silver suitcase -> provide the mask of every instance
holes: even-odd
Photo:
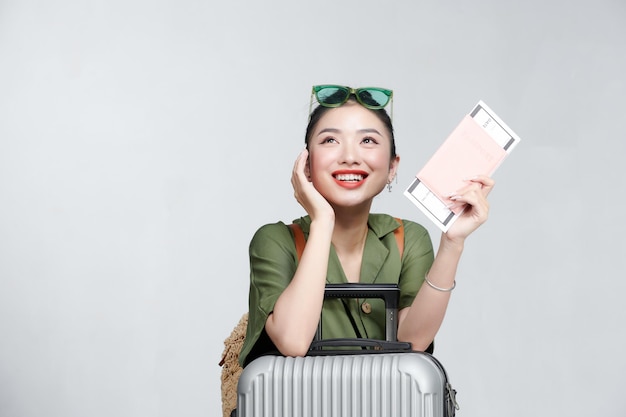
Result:
[[[394,342],[396,338],[397,287],[388,285],[348,284],[327,287],[326,296],[335,297],[384,298],[387,308],[387,341],[373,341],[369,339],[347,339],[314,342],[310,355],[305,357],[285,357],[277,355],[265,355],[254,360],[245,367],[239,379],[237,409],[233,414],[242,417],[453,417],[457,408],[455,392],[450,385],[446,372],[440,362],[429,353],[412,351],[408,344]],[[345,345],[375,347],[367,350],[327,350],[327,346],[341,346]]]

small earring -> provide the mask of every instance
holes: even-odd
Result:
[[[387,185],[388,192],[391,192],[392,188],[392,183],[394,180],[395,179],[396,184],[398,183],[398,179],[397,175],[395,175],[390,179],[388,180]]]

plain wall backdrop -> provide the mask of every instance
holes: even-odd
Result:
[[[468,239],[447,318],[437,338],[437,356],[443,361],[457,390],[461,416],[626,416],[625,297],[624,260],[626,250],[623,212],[626,98],[626,4],[623,0],[502,2],[498,0],[456,1],[269,1],[41,1],[0,0],[0,417],[89,417],[221,416],[219,363],[224,340],[247,308],[249,238],[261,224],[280,220],[288,222],[304,213],[294,200],[289,178],[294,160],[302,148],[311,85],[325,83],[385,86],[395,91],[394,118],[401,163],[397,185],[376,198],[374,210],[418,221],[428,227],[437,246],[440,234],[402,193],[421,166],[474,104],[481,98],[521,136],[522,142],[494,176],[498,184],[490,197],[492,210],[489,222]]]

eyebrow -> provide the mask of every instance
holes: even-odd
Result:
[[[336,128],[326,128],[321,130],[321,131],[317,133],[318,136],[324,133],[341,133],[341,130]],[[357,133],[374,133],[383,136],[377,129],[371,128],[364,128],[366,129],[361,129],[357,130]]]

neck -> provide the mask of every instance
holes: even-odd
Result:
[[[332,242],[335,248],[338,253],[344,253],[361,252],[364,246],[368,228],[369,206],[367,210],[339,210],[335,209],[335,225],[332,238]]]

